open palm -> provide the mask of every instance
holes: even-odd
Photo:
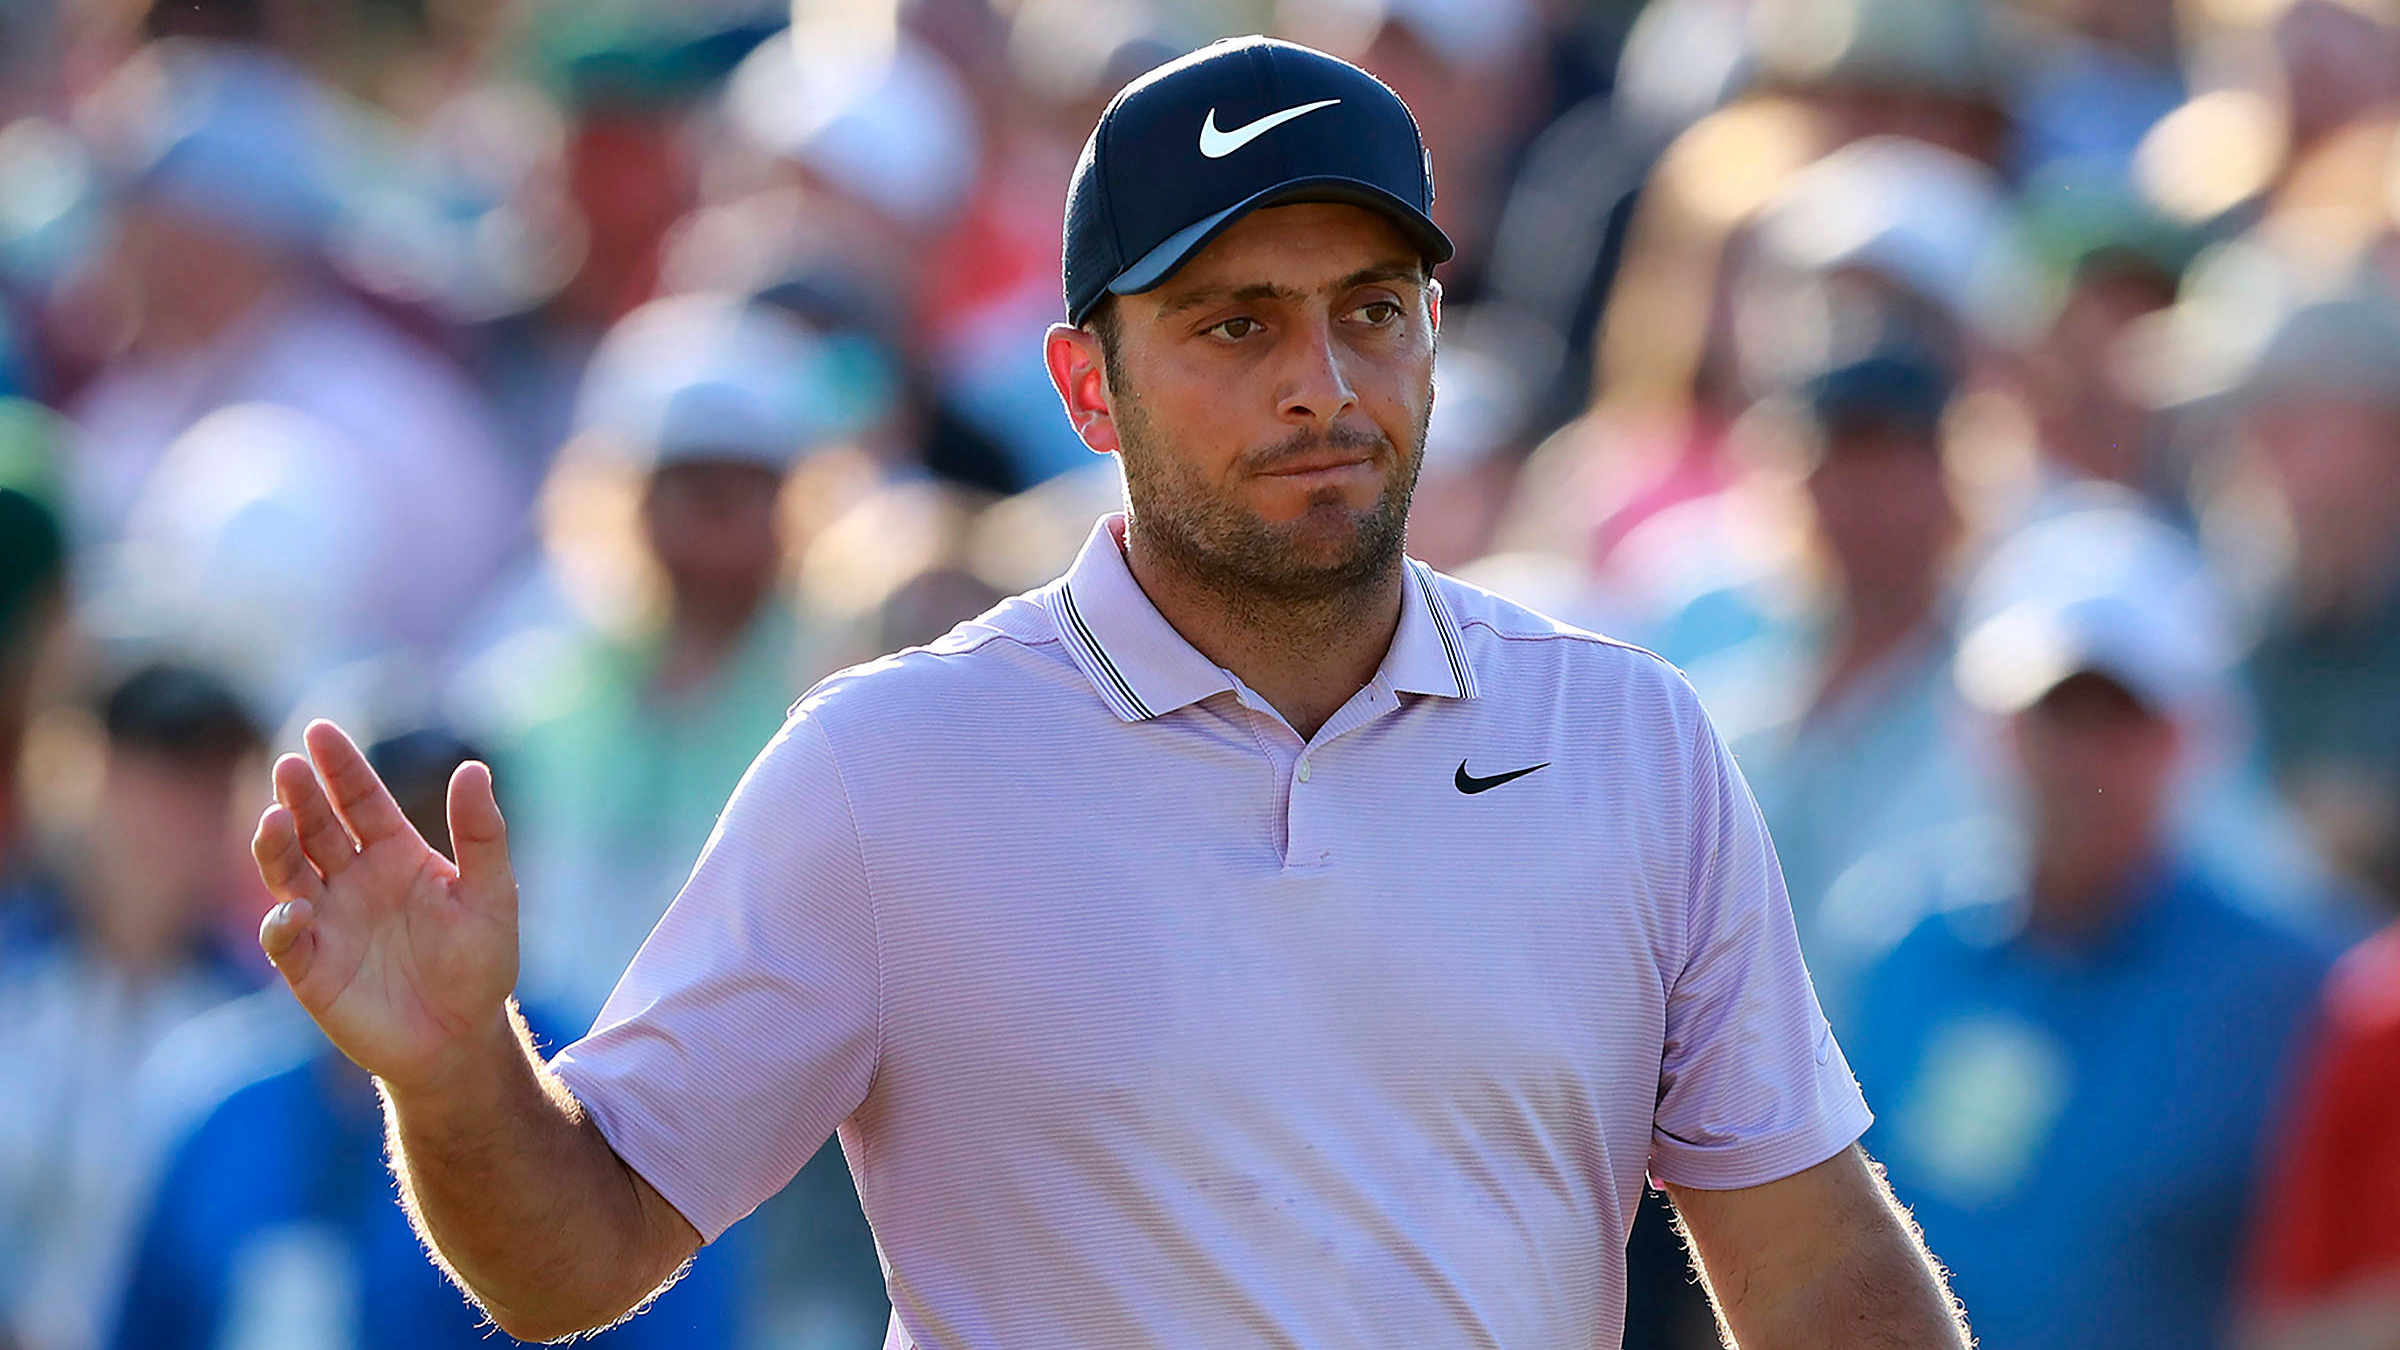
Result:
[[[460,766],[449,783],[448,810],[457,864],[429,845],[411,825],[355,744],[331,722],[318,721],[303,734],[308,756],[286,755],[273,769],[277,802],[262,816],[252,847],[263,878],[279,903],[261,925],[260,942],[299,1000],[336,1046],[361,1067],[400,1086],[432,1082],[500,1025],[518,964],[516,892],[488,769],[476,762]]]

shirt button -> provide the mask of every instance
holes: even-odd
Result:
[[[1296,777],[1301,782],[1308,782],[1311,776],[1311,766],[1308,760],[1302,760],[1297,767]]]

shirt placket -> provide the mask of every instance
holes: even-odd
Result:
[[[1398,709],[1398,697],[1380,674],[1329,719],[1291,761],[1285,786],[1285,871],[1336,866],[1342,851],[1346,762],[1338,743],[1348,734]]]

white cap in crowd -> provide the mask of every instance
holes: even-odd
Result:
[[[2089,672],[2109,678],[2159,715],[2187,719],[2215,716],[2228,695],[2231,644],[2219,595],[2193,547],[2172,527],[2112,492],[2095,491],[2089,499],[2031,525],[1998,549],[1979,573],[1969,592],[1966,633],[1955,665],[1959,687],[1971,704],[2004,715],[2026,709],[2071,676]]]
[[[837,192],[864,202],[901,225],[927,230],[942,223],[964,202],[979,173],[979,141],[973,105],[957,77],[939,56],[902,32],[881,50],[799,40],[789,30],[763,43],[737,66],[726,87],[725,109],[732,124],[758,147],[803,165]]]
[[[860,402],[846,391],[827,343],[770,307],[727,294],[691,294],[653,301],[632,312],[607,333],[588,366],[578,399],[575,427],[647,469],[678,462],[735,460],[785,472],[809,450],[862,429]]]

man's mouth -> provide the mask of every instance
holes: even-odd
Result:
[[[1343,448],[1307,453],[1274,462],[1271,466],[1260,471],[1261,476],[1285,478],[1301,478],[1330,473],[1347,468],[1371,463],[1373,456],[1369,450]]]

